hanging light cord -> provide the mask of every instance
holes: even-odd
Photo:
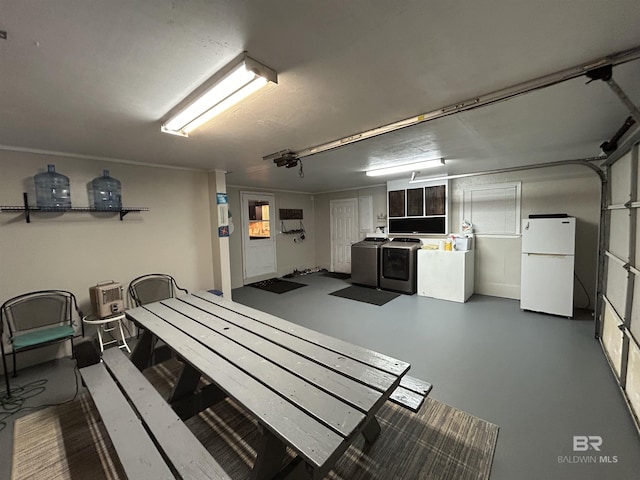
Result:
[[[303,164],[301,159],[298,159],[299,165],[299,176],[301,179],[304,178]]]

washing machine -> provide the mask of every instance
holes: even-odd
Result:
[[[351,248],[351,283],[371,287],[379,288],[380,268],[380,247],[384,244],[388,242],[388,238],[376,237],[366,237],[365,239],[352,245]]]

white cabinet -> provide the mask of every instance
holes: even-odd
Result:
[[[464,303],[474,292],[474,251],[449,251],[420,249],[418,253],[418,266],[417,291],[418,295]]]

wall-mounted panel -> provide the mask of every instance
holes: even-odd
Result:
[[[431,185],[412,184],[407,180],[397,180],[387,182],[388,196],[388,233],[393,234],[399,233],[418,234],[446,234],[448,230],[448,212],[447,183],[442,181],[437,182],[427,182]]]
[[[425,187],[426,211],[426,216],[435,215],[446,215],[446,187],[443,185]]]
[[[389,217],[405,217],[405,190],[395,190],[388,192]]]
[[[420,217],[424,216],[424,188],[416,188],[412,189],[406,189],[407,199],[407,216],[412,217]]]
[[[398,219],[394,218],[389,220],[389,232],[394,233],[417,234],[421,233],[428,234],[442,234],[445,230],[445,217],[419,217],[417,218],[402,218]]]
[[[515,235],[520,233],[521,187],[521,182],[509,182],[500,184],[470,186],[463,191],[463,218],[473,224],[475,233],[479,234],[502,235]]]
[[[358,200],[358,214],[360,229],[361,232],[374,232],[373,213],[373,197],[369,195],[367,196],[360,196]]]

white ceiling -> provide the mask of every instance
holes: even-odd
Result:
[[[456,173],[600,155],[599,145],[616,132],[630,113],[601,80],[587,85],[585,76],[500,103],[421,124],[303,159],[305,178],[299,178],[296,169],[278,168],[261,157],[285,149],[297,151],[439,108],[640,45],[640,3],[636,0],[489,1],[287,0],[170,1],[115,0],[0,0],[0,30],[6,30],[9,38],[0,41],[0,144],[2,148],[31,149],[128,161],[229,171],[228,184],[297,191],[318,192],[383,183],[387,177],[367,178],[365,168],[443,156],[448,164],[434,173]],[[165,114],[200,84],[244,50],[278,72],[279,81],[209,122],[184,139],[159,132]],[[614,77],[636,104],[640,103],[640,61],[614,67]]]

